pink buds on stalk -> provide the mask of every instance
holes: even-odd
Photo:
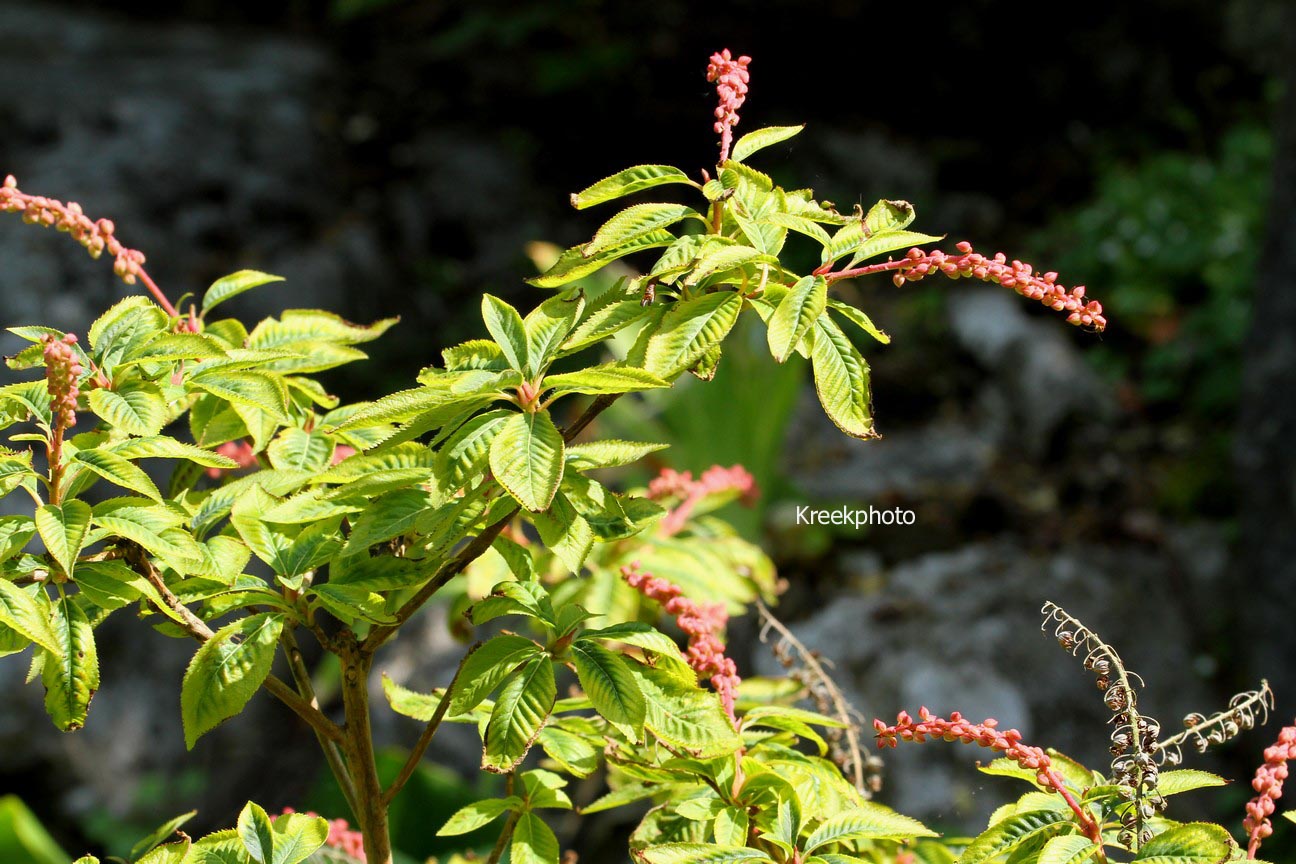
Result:
[[[1086,299],[1084,285],[1069,289],[1056,283],[1059,274],[1054,272],[1036,273],[1031,265],[1017,260],[1009,261],[1003,253],[997,253],[992,259],[976,252],[969,242],[957,243],[958,255],[950,255],[938,249],[930,253],[917,248],[911,249],[898,267],[889,267],[896,271],[893,280],[898,287],[908,281],[918,281],[936,271],[952,279],[971,278],[1012,288],[1020,295],[1038,301],[1055,311],[1067,313],[1068,323],[1101,331],[1107,326],[1101,302]]]
[[[648,496],[652,500],[676,499],[678,503],[668,512],[659,525],[660,532],[666,536],[674,535],[680,531],[698,504],[709,495],[737,491],[743,503],[750,505],[759,494],[754,478],[741,464],[727,468],[713,464],[696,481],[690,471],[679,472],[666,467],[649,483]]]
[[[61,429],[71,428],[76,422],[77,400],[80,394],[78,383],[83,371],[78,354],[72,346],[76,344],[77,336],[69,333],[59,339],[52,335],[45,336],[43,353],[46,370],[47,387],[51,398],[51,409],[54,427]]]
[[[735,60],[728,48],[712,55],[707,70],[707,81],[716,83],[719,104],[715,110],[716,121],[713,129],[721,135],[719,164],[723,164],[728,158],[733,139],[733,129],[739,122],[738,110],[744,102],[747,94],[750,77],[747,67],[751,61],[750,56],[740,56]]]
[[[709,678],[712,687],[720,695],[726,714],[736,723],[734,707],[740,680],[735,662],[724,654],[726,644],[716,635],[723,631],[727,623],[728,617],[724,603],[700,604],[682,595],[682,589],[669,581],[639,570],[638,562],[622,567],[622,574],[628,584],[646,597],[659,603],[668,614],[675,618],[680,629],[688,636],[689,642],[686,658],[690,666],[701,676]]]
[[[25,194],[17,188],[16,178],[9,174],[0,188],[0,212],[21,213],[24,222],[54,228],[71,236],[87,250],[92,257],[98,259],[105,251],[114,258],[114,273],[128,284],[135,284],[146,257],[139,251],[127,248],[114,236],[115,226],[110,219],[92,220],[84,214],[80,205],[75,202],[65,204],[55,199]]]
[[[1275,802],[1282,796],[1284,782],[1288,776],[1288,761],[1296,758],[1296,725],[1282,728],[1275,744],[1264,750],[1264,764],[1258,768],[1251,786],[1258,795],[1246,805],[1244,828],[1249,838],[1247,859],[1255,859],[1261,841],[1272,834],[1273,830],[1269,817],[1275,812]]]

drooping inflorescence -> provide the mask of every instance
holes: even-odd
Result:
[[[1296,757],[1296,726],[1287,726],[1281,730],[1275,743],[1264,751],[1264,764],[1258,768],[1252,782],[1252,788],[1258,795],[1247,803],[1244,827],[1249,839],[1248,848],[1248,859],[1254,859],[1262,840],[1271,835],[1273,830],[1269,817],[1274,813],[1276,801],[1282,796],[1284,782],[1288,776],[1288,762]]]
[[[673,583],[640,570],[637,561],[622,568],[622,575],[630,586],[661,605],[668,614],[675,618],[680,629],[688,636],[687,662],[699,675],[708,678],[713,688],[720,696],[726,713],[732,722],[737,720],[734,709],[740,679],[735,661],[725,655],[725,644],[719,636],[727,624],[728,615],[723,603],[701,604],[682,595],[682,589]]]
[[[746,100],[750,75],[747,68],[751,61],[749,56],[733,57],[728,48],[711,56],[707,71],[707,80],[715,83],[719,102],[715,110],[715,131],[721,135],[719,164],[723,164],[728,159],[733,140],[733,129],[739,122],[738,110]]]
[[[1110,739],[1112,782],[1121,787],[1121,793],[1129,802],[1121,811],[1121,842],[1134,849],[1151,839],[1153,833],[1146,823],[1165,808],[1167,802],[1159,792],[1158,744],[1160,725],[1155,719],[1139,714],[1137,707],[1137,694],[1131,682],[1143,683],[1141,677],[1127,670],[1117,652],[1094,632],[1054,603],[1046,602],[1041,611],[1045,617],[1042,630],[1054,625],[1054,635],[1063,649],[1079,658],[1083,650],[1083,666],[1095,675],[1095,683],[1104,694],[1104,702],[1112,714],[1113,729]]]
[[[692,472],[665,468],[649,483],[648,497],[655,501],[672,500],[676,502],[659,524],[660,533],[669,536],[678,533],[696,508],[707,496],[734,492],[745,504],[751,504],[759,494],[754,478],[742,465],[735,465],[727,468],[714,464],[695,479]]]
[[[952,712],[948,720],[934,715],[922,706],[916,719],[907,712],[901,711],[893,725],[876,718],[873,722],[878,748],[896,747],[900,741],[919,743],[935,740],[973,744],[996,751],[1025,769],[1035,772],[1036,780],[1040,785],[1061,795],[1078,818],[1091,838],[1097,838],[1098,827],[1091,816],[1081,808],[1059,774],[1052,766],[1052,760],[1043,749],[1022,743],[1021,733],[1017,729],[999,730],[997,720],[988,719],[978,724],[964,719],[959,712]]]
[[[0,212],[20,213],[26,223],[49,227],[68,234],[85,248],[93,258],[97,259],[105,252],[114,259],[113,272],[127,284],[133,285],[140,280],[164,309],[173,317],[178,314],[144,269],[145,257],[142,252],[124,246],[115,234],[115,225],[111,219],[92,219],[85,215],[80,205],[75,202],[64,203],[56,199],[24,193],[18,188],[16,177],[8,174],[0,188]]]

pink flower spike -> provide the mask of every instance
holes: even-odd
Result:
[[[719,165],[728,160],[733,138],[733,129],[739,121],[738,110],[744,102],[747,94],[750,77],[747,67],[752,59],[745,55],[734,59],[728,48],[711,56],[707,71],[707,80],[716,84],[719,104],[715,112],[716,121],[714,128],[721,136]]]
[[[1283,785],[1289,774],[1288,761],[1296,758],[1296,725],[1282,728],[1275,743],[1264,751],[1264,764],[1258,768],[1251,785],[1257,796],[1247,803],[1244,827],[1249,839],[1247,859],[1254,860],[1262,840],[1274,833],[1269,817],[1275,812],[1275,803],[1283,795]]]

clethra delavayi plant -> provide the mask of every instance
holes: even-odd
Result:
[[[457,811],[440,829],[449,838],[497,825],[493,841],[472,851],[491,863],[557,864],[563,852],[544,812],[639,806],[628,849],[646,864],[822,864],[949,861],[1078,862],[1126,852],[1167,864],[1183,842],[1212,850],[1226,841],[1211,829],[1173,825],[1158,814],[1166,795],[1215,781],[1159,770],[1155,724],[1137,712],[1131,677],[1109,647],[1055,606],[1047,614],[1098,677],[1116,721],[1111,781],[987,724],[923,715],[878,727],[882,744],[939,737],[981,744],[1005,755],[986,769],[1023,778],[1049,794],[1008,805],[987,836],[961,845],[876,802],[878,762],[860,752],[858,719],[826,669],[768,610],[779,586],[771,560],[720,518],[717,507],[757,491],[741,466],[693,475],[666,471],[643,490],[613,491],[603,470],[632,464],[665,444],[597,438],[597,417],[620,397],[670,386],[686,374],[710,380],[740,315],[760,319],[773,358],[808,357],[823,410],[848,436],[875,438],[867,362],[842,323],[883,344],[890,340],[864,312],[829,294],[841,281],[889,272],[898,286],[934,274],[999,283],[1095,332],[1106,326],[1100,303],[1025,264],[959,244],[956,256],[919,248],[941,239],[909,230],[916,213],[902,200],[842,214],[807,189],[786,190],[746,163],[761,150],[800,134],[801,126],[767,128],[733,138],[750,79],[750,58],[714,54],[706,76],[718,86],[719,162],[694,176],[664,164],[632,166],[571,196],[578,210],[671,185],[702,197],[699,206],[653,201],[630,204],[529,282],[555,291],[525,315],[499,297],[482,297],[483,337],[448,348],[405,390],[343,405],[314,376],[358,359],[397,319],[358,325],[321,310],[293,309],[249,327],[217,312],[223,302],[278,278],[246,269],[218,281],[184,312],[171,303],[109,220],[90,220],[77,205],[22,193],[11,176],[0,189],[0,209],[70,234],[93,255],[110,254],[118,277],[149,292],[117,302],[78,337],[40,325],[10,328],[30,346],[7,360],[12,371],[43,369],[43,378],[0,386],[0,425],[22,449],[0,451],[0,491],[30,498],[29,512],[0,517],[0,654],[29,651],[53,723],[69,733],[85,725],[100,680],[95,630],[108,616],[130,608],[159,635],[198,643],[179,692],[180,719],[190,748],[264,690],[284,704],[316,740],[354,825],[247,804],[234,828],[191,839],[173,818],[129,854],[133,864],[295,864],[338,860],[392,864],[389,812],[444,722],[470,724],[481,736],[481,767],[501,792]],[[452,631],[470,644],[446,686],[420,693],[382,675],[383,649],[432,601],[449,603]],[[719,636],[727,621],[755,606],[789,675],[773,680],[742,676]],[[379,776],[372,733],[375,695],[420,728],[396,777]],[[340,669],[338,698],[322,699],[302,648],[308,639]],[[1200,724],[1208,743],[1260,709],[1263,695]],[[639,275],[607,288],[584,279],[610,263],[644,254]],[[143,463],[175,465],[161,486]],[[655,625],[672,617],[688,647]],[[807,254],[819,262],[807,273],[792,265]]]

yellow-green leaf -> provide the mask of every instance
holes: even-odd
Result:
[[[516,414],[507,419],[491,441],[489,457],[490,468],[496,480],[526,509],[537,513],[548,508],[560,484],[563,472],[565,447],[562,436],[545,410],[540,412]]]
[[[639,165],[624,170],[595,183],[578,193],[572,193],[571,202],[576,209],[583,209],[656,186],[675,183],[688,184],[692,183],[684,172],[674,167],[662,165]]]

